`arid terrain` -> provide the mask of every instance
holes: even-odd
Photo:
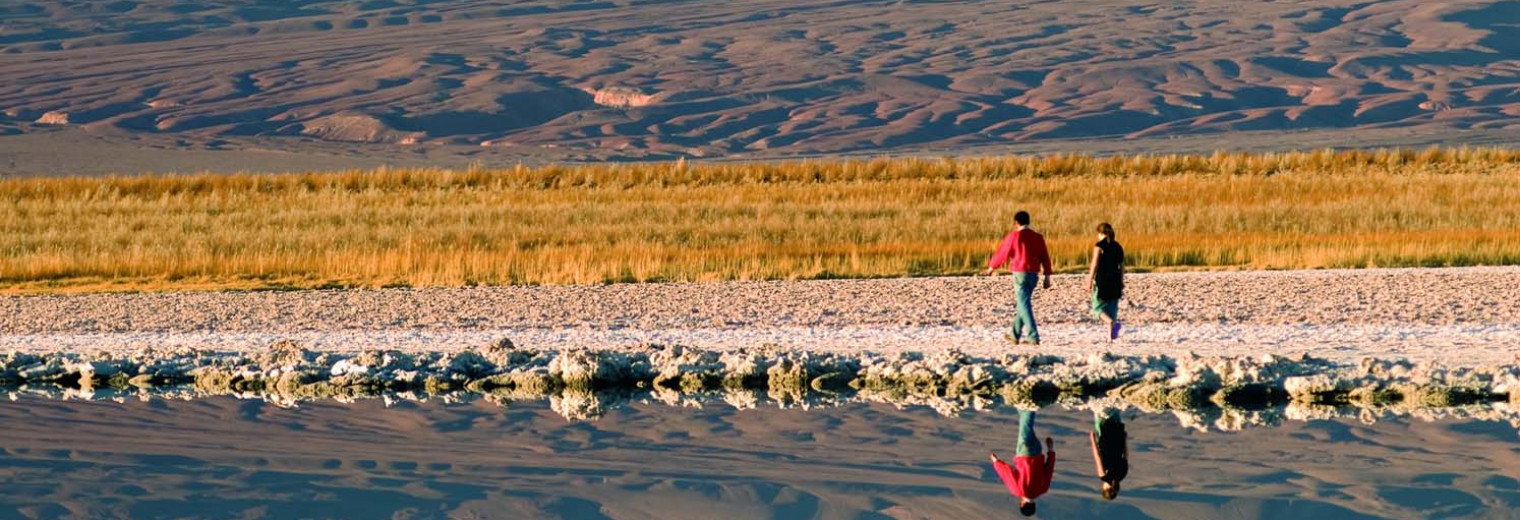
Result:
[[[378,348],[411,351],[450,351],[487,346],[507,337],[520,347],[548,349],[627,348],[650,343],[721,350],[768,345],[823,352],[937,352],[952,348],[979,355],[1046,353],[1079,357],[1102,350],[1122,354],[1249,356],[1309,354],[1342,362],[1368,356],[1442,362],[1451,365],[1500,365],[1514,362],[1520,334],[1520,268],[1480,268],[1152,274],[1131,276],[1121,316],[1129,326],[1121,342],[1107,345],[1104,330],[1088,312],[1085,281],[1077,276],[1056,276],[1053,290],[1037,292],[1035,304],[1044,343],[1039,347],[1009,345],[1003,336],[1013,318],[1013,292],[1010,277],[602,285],[423,289],[110,294],[0,297],[0,348],[28,352],[128,352],[134,349],[191,347],[250,352],[284,339],[322,353]]]
[[[988,518],[1014,515],[986,455],[1011,452],[1016,409],[1042,408],[1040,432],[1059,438],[1063,464],[1039,514],[1075,518],[1516,518],[1520,496],[1520,20],[1520,0],[36,0],[0,1],[0,424],[0,518]],[[1033,296],[1043,342],[1011,344],[1015,297],[1011,277],[973,276],[1021,209],[1050,237],[1055,283]],[[1128,250],[1119,340],[1091,314],[1086,267],[1097,222],[1114,223]],[[1099,501],[1085,441],[1094,410],[1124,409],[1136,463],[1120,501]]]
[[[1134,0],[991,1],[673,0],[498,1],[350,0],[91,1],[15,1],[0,8],[0,136],[0,165],[5,173],[260,169],[466,162],[769,156],[903,151],[948,153],[1022,146],[1031,151],[1093,138],[1153,150],[1178,137],[1192,148],[1255,148],[1281,142],[1297,147],[1446,142],[1513,143],[1520,103],[1520,1],[1324,0],[1151,2]]]

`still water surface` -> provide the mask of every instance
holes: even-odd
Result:
[[[486,403],[307,403],[295,408],[228,398],[181,401],[89,402],[23,399],[0,406],[0,518],[51,518],[632,519],[921,519],[1022,518],[987,461],[989,449],[1011,457],[1018,418],[1012,409],[944,417],[927,408],[860,403],[812,410],[688,408],[642,403],[614,409],[597,421],[567,422],[544,402]],[[1184,429],[1173,416],[1125,413],[1132,468],[1116,501],[1102,499],[1087,436],[1093,423],[1090,411],[1051,407],[1038,412],[1037,435],[1056,439],[1057,469],[1050,493],[1039,499],[1039,518],[1074,519],[1520,518],[1520,436],[1504,422],[1316,421],[1225,433]]]

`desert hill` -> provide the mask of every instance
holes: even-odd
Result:
[[[461,146],[523,150],[570,150],[610,158],[857,152],[925,147],[948,149],[1065,139],[1135,139],[1243,131],[1328,130],[1352,143],[1357,133],[1378,130],[1520,132],[1520,0],[1199,0],[1172,2],[1145,0],[579,0],[480,1],[398,0],[209,0],[18,0],[0,8],[0,135],[53,132],[60,128],[191,140],[280,138],[318,144],[373,143],[399,147]]]

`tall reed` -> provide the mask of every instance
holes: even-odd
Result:
[[[344,171],[267,175],[208,175],[96,178],[31,178],[0,181],[0,290],[18,292],[352,286],[576,283],[968,274],[979,270],[1018,209],[1028,209],[1049,239],[1060,270],[1080,270],[1097,221],[1112,221],[1138,269],[1243,269],[1504,264],[1520,263],[1520,151],[1484,148],[1255,154],[926,158],[764,163],[659,163],[493,169]]]

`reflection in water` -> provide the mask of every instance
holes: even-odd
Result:
[[[1105,406],[1094,406],[1094,426],[1089,438],[1095,463],[1096,475],[1100,482],[1102,497],[1108,500],[1116,499],[1121,489],[1121,482],[1127,477],[1129,470],[1129,462],[1128,439],[1126,430],[1118,409]]]
[[[1017,517],[1007,491],[986,461],[988,447],[1007,449],[1022,417],[1011,409],[984,411],[949,419],[927,408],[858,403],[817,410],[677,408],[637,403],[610,411],[597,422],[567,422],[540,400],[500,406],[488,403],[308,403],[296,409],[222,398],[192,401],[88,402],[23,399],[0,406],[0,518],[330,518],[377,519],[556,518],[560,519],[687,518],[949,519]],[[1204,433],[1179,426],[1174,417],[1142,414],[1120,422],[1115,415],[1049,406],[1039,413],[1037,433],[1064,443],[1089,436],[1100,476],[1117,477],[1130,452],[1146,469],[1123,478],[1123,500],[1103,500],[1086,470],[1058,473],[1039,500],[1039,518],[1170,519],[1219,518],[1516,518],[1520,507],[1520,445],[1508,423],[1465,420],[1447,422],[1318,420],[1230,433]],[[1117,424],[1145,433],[1109,461],[1103,447],[1117,438]],[[1026,441],[1026,452],[1052,453],[1052,446]]]
[[[1035,411],[1020,410],[1017,440],[1014,462],[1010,464],[1000,459],[994,451],[991,456],[991,461],[997,474],[1011,494],[1019,498],[1019,511],[1025,516],[1033,516],[1037,511],[1036,499],[1048,491],[1053,478],[1055,463],[1054,443],[1052,437],[1046,437],[1043,451],[1034,429],[1035,425]]]

